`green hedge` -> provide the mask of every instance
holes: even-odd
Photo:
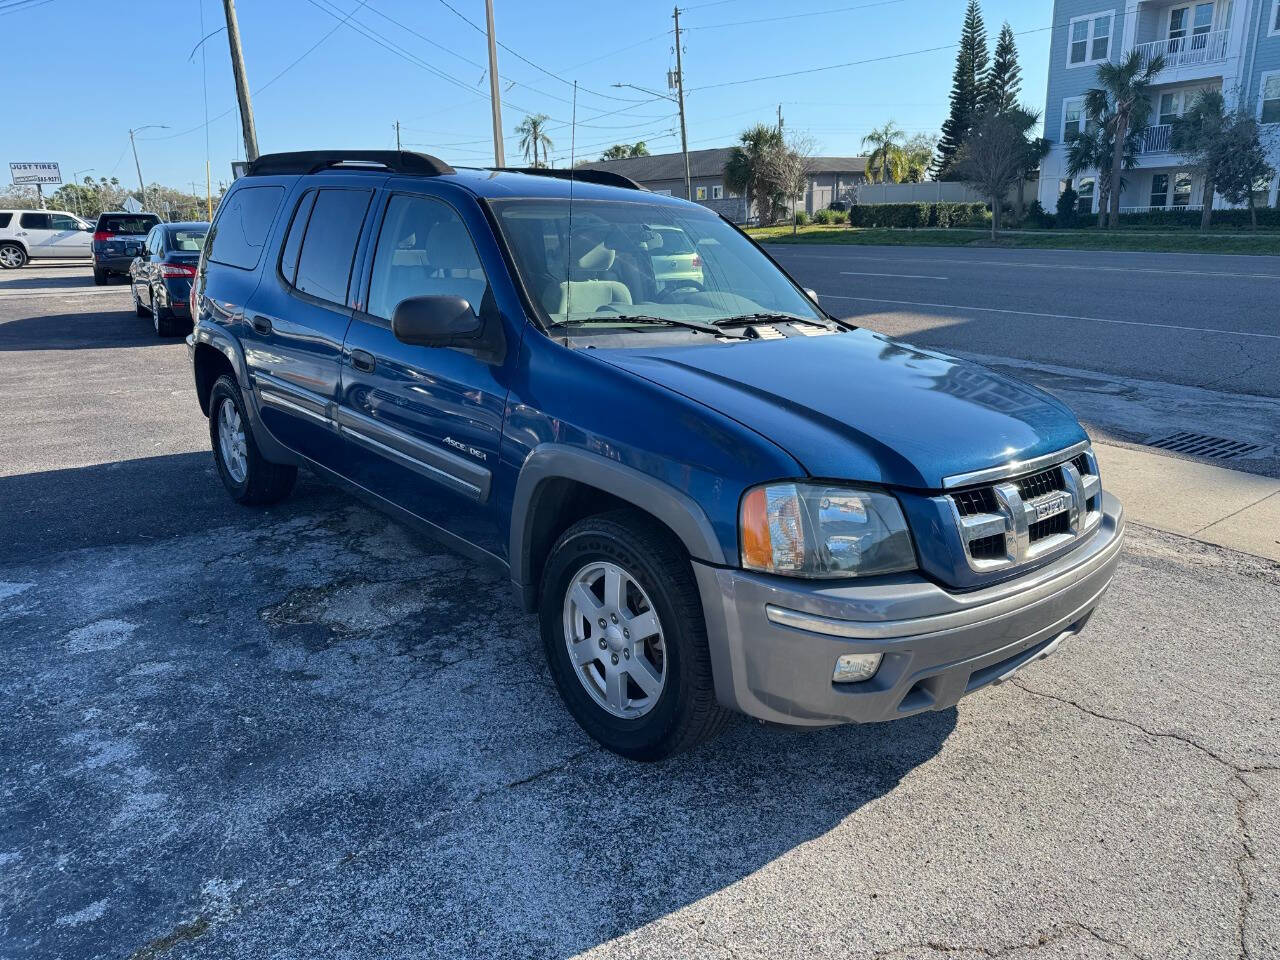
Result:
[[[863,227],[923,228],[930,227],[981,227],[990,224],[991,216],[984,203],[905,203],[901,204],[855,205],[849,212],[850,226]]]
[[[1140,228],[1200,228],[1202,214],[1200,210],[1155,210],[1142,213],[1121,213],[1120,222],[1122,226]],[[1215,228],[1249,228],[1251,224],[1249,209],[1234,209],[1212,210],[1211,225]],[[1280,209],[1267,207],[1256,209],[1258,227],[1271,229],[1280,228]]]

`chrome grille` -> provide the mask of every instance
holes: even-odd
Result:
[[[970,568],[980,573],[1029,562],[1064,545],[1092,529],[1101,517],[1101,486],[1096,459],[1090,447],[1076,454],[1078,448],[1061,452],[1062,460],[1046,469],[1042,465],[1053,458],[1038,458],[1032,471],[1019,476],[1015,472],[991,482],[948,493],[944,496],[960,534]]]

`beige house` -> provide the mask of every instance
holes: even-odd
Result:
[[[750,217],[745,198],[726,189],[723,183],[723,170],[733,148],[723,147],[689,152],[690,182],[693,200],[710,208],[736,222],[744,222]],[[808,188],[804,200],[796,207],[810,213],[825,208],[834,201],[850,202],[855,198],[858,184],[866,182],[866,157],[814,157],[811,162]],[[655,193],[667,195],[685,196],[683,153],[669,153],[579,164],[581,168],[612,172],[630,178]]]

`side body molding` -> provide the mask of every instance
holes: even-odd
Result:
[[[626,465],[579,448],[543,443],[534,448],[520,470],[512,503],[509,561],[512,584],[527,610],[532,610],[536,601],[532,591],[536,578],[530,554],[531,537],[540,488],[549,480],[566,479],[592,486],[628,502],[652,515],[673,531],[694,559],[716,565],[726,564],[724,552],[704,511],[692,498],[662,481]]]

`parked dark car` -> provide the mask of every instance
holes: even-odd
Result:
[[[190,326],[190,294],[198,263],[209,229],[208,222],[159,223],[146,235],[142,252],[131,262],[129,274],[135,312],[139,316],[151,316],[157,336],[170,336]]]
[[[93,272],[94,284],[101,285],[107,283],[111,275],[127,276],[133,260],[140,253],[147,234],[161,219],[152,213],[105,212],[99,215],[92,239]]]
[[[455,169],[432,157],[389,150],[270,154],[253,161],[223,199],[200,261],[189,354],[221,481],[240,504],[266,504],[287,496],[302,465],[494,569],[538,621],[551,675],[572,717],[609,750],[647,761],[687,748],[719,731],[733,710],[780,724],[813,726],[886,720],[943,708],[1048,654],[1082,629],[1114,575],[1124,526],[1121,504],[1104,490],[1087,435],[1065,405],[1038,389],[968,362],[917,349],[831,317],[751,239],[702,205],[651,194],[613,173]],[[698,253],[702,275],[661,278],[654,266],[655,236],[679,230]],[[520,663],[517,637],[488,636]]]

